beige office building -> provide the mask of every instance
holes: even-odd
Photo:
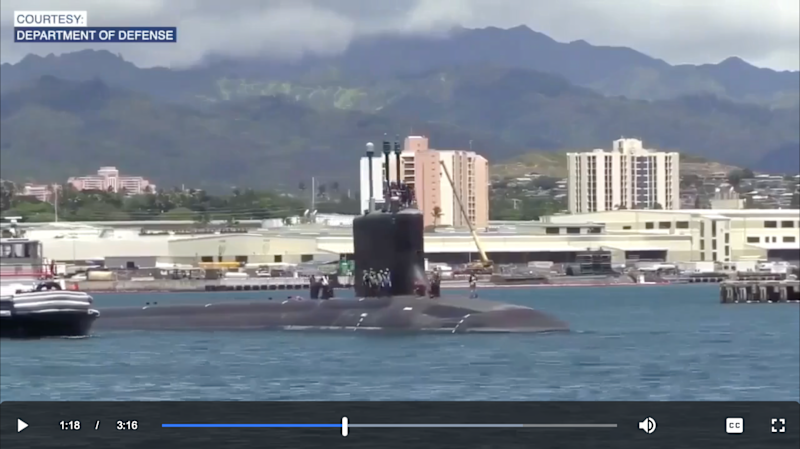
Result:
[[[467,227],[466,222],[458,204],[458,197],[462,200],[470,221],[475,227],[482,228],[488,226],[489,214],[489,183],[488,160],[472,151],[430,149],[428,138],[421,136],[411,136],[405,139],[403,152],[401,154],[400,181],[413,187],[416,194],[418,206],[425,216],[425,226],[435,225],[442,226]],[[378,145],[376,145],[376,153],[373,162],[373,189],[377,205],[382,203],[382,180],[385,175],[386,165]],[[367,209],[369,201],[369,179],[367,158],[363,157],[360,164],[361,194],[362,209]],[[392,153],[388,168],[391,181],[397,180],[396,158]],[[451,187],[442,168],[442,162],[453,179],[455,190]]]
[[[641,141],[636,139],[621,139],[613,141],[612,151],[597,149],[591,152],[568,153],[568,206],[570,213],[582,213],[599,212],[620,209],[661,209],[676,210],[680,208],[679,182],[679,154],[675,152],[661,152],[645,149]]]

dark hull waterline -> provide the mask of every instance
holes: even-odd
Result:
[[[265,300],[257,302],[226,302],[192,305],[157,305],[141,307],[125,307],[102,309],[102,318],[95,323],[94,329],[100,333],[105,330],[291,330],[314,331],[383,331],[471,333],[520,333],[568,331],[567,324],[540,311],[531,308],[490,301],[460,297],[448,297],[432,299],[406,296],[387,298],[308,300]]]
[[[98,317],[97,313],[88,313],[85,311],[63,312],[18,314],[0,317],[0,338],[13,338],[28,339],[54,337],[76,337],[89,335],[93,324]]]

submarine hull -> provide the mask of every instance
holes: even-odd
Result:
[[[316,330],[438,332],[461,333],[522,333],[568,331],[568,324],[537,310],[521,306],[461,297],[446,297],[433,299],[408,296],[398,296],[389,298],[378,298],[244,302],[224,302],[207,304],[113,308],[102,309],[102,319],[95,323],[94,330]]]

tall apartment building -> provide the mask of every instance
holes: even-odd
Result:
[[[675,152],[661,152],[645,149],[641,140],[623,138],[614,141],[611,151],[597,149],[591,152],[575,153],[568,153],[568,190],[569,212],[574,213],[583,213],[622,209],[680,209],[679,182],[679,154]]]
[[[434,225],[460,227],[466,227],[467,223],[458,205],[456,194],[462,200],[471,224],[479,228],[487,226],[489,217],[489,183],[488,160],[472,151],[430,149],[428,138],[421,136],[409,136],[405,141],[400,160],[400,181],[414,188],[419,209],[423,212],[426,226]],[[376,153],[373,159],[373,180],[374,195],[377,206],[382,204],[382,188],[387,166],[379,144],[376,144]],[[360,197],[362,210],[367,210],[369,202],[369,165],[367,157],[362,157],[360,163]],[[396,157],[393,152],[388,166],[391,181],[397,181]],[[442,169],[440,162],[444,163],[453,180],[455,190],[451,187]]]
[[[99,169],[96,175],[79,177],[72,177],[68,179],[68,183],[78,190],[111,190],[115,192],[119,192],[123,191],[129,194],[140,194],[145,193],[149,190],[155,192],[156,186],[141,176],[120,176],[119,170],[115,167],[106,166]]]

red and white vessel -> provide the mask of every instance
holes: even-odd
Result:
[[[65,282],[55,278],[55,265],[44,258],[41,242],[22,238],[2,238],[0,242],[0,338],[32,338],[54,336],[82,336],[88,334],[95,319],[99,316],[99,312],[93,308],[93,301],[91,296],[84,292],[65,289]]]

